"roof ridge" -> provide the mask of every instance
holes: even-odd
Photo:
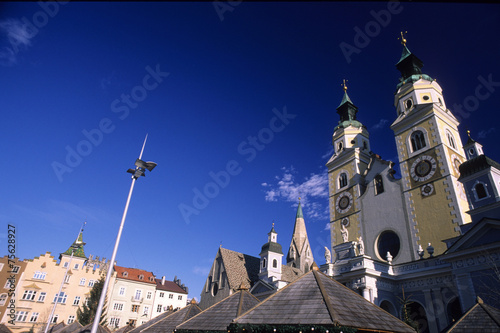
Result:
[[[495,317],[489,308],[494,308],[486,304],[482,301],[477,303],[477,305],[478,303],[481,307],[495,323],[500,327],[500,323]],[[494,309],[496,309],[495,307]]]
[[[330,301],[330,299],[327,292],[326,291],[322,281],[320,279],[319,271],[313,270],[312,269],[313,275],[317,283],[324,301],[325,303],[331,319],[335,326],[339,324],[339,320],[338,320],[333,307]]]
[[[449,332],[451,331],[461,322],[470,314],[470,312],[478,306],[479,306],[479,303],[477,303],[473,306],[460,317],[448,330],[447,332]]]

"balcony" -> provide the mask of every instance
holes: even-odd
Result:
[[[131,297],[131,301],[134,302],[138,302],[142,303],[144,299],[143,297],[139,298],[133,297]]]

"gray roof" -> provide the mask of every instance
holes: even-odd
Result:
[[[285,265],[283,265],[282,268],[282,276],[281,280],[289,283],[294,281],[298,279],[303,274],[301,270],[297,268]]]
[[[55,333],[71,333],[83,327],[78,321],[74,321],[73,323],[56,331],[52,331]]]
[[[480,155],[467,161],[463,163],[459,166],[460,175],[459,180],[478,172],[493,167],[500,171],[500,164],[488,157],[484,155]]]
[[[233,321],[238,324],[296,325],[337,325],[369,330],[397,332],[415,332],[412,328],[380,308],[371,303],[355,292],[317,270],[313,270],[296,280],[262,302]]]
[[[242,283],[245,288],[250,289],[253,284],[259,280],[258,275],[259,271],[260,259],[252,256],[229,250],[221,247],[220,251],[225,267],[230,288],[236,290],[240,287]]]
[[[93,323],[91,323],[74,331],[74,333],[90,333],[92,328]],[[97,333],[111,333],[111,331],[107,328],[100,325],[98,325],[97,329]]]
[[[483,302],[478,296],[478,303],[476,304],[459,319],[450,329],[445,332],[449,333],[476,332],[489,333],[500,332],[500,310],[483,303]]]
[[[0,333],[12,333],[12,332],[6,325],[2,323],[1,325],[0,323]]]
[[[235,318],[255,306],[259,301],[256,297],[249,293],[248,290],[241,290],[213,305],[197,315],[193,317],[177,327],[177,331],[186,330],[220,331],[226,332],[228,326],[232,321]]]
[[[171,312],[165,312],[153,319],[131,331],[130,333],[165,333],[172,332],[178,325],[198,314],[202,311],[197,304],[191,304],[177,311]]]

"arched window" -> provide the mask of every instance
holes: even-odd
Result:
[[[266,268],[266,258],[263,258],[262,263],[262,268]]]
[[[383,180],[381,175],[378,175],[374,177],[375,193],[377,195],[384,192]]]
[[[343,148],[343,143],[341,140],[338,144],[338,148],[337,151],[340,152]]]
[[[418,130],[411,134],[411,141],[412,151],[414,152],[421,149],[425,147],[426,145],[424,134],[422,131]]]
[[[341,173],[339,176],[339,188],[343,188],[343,187],[347,186],[347,174],[345,173]]]
[[[277,260],[275,259],[273,259],[273,268],[277,268]]]
[[[485,198],[489,195],[488,194],[487,190],[483,183],[477,183],[474,188],[475,188],[476,195],[478,200],[481,199]]]
[[[446,131],[446,135],[448,139],[449,144],[452,148],[456,149],[456,146],[453,135],[450,132]]]

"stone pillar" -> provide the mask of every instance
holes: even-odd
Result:
[[[366,287],[362,290],[363,297],[367,300],[371,302],[370,295],[370,289]]]
[[[472,281],[469,273],[459,274],[455,275],[455,279],[460,300],[461,304],[462,311],[465,311],[475,305],[476,301],[476,295]]]
[[[447,327],[447,320],[448,322],[446,308],[443,301],[441,290],[440,288],[433,288],[432,291],[434,307],[434,316],[437,318],[439,331],[443,331],[442,330]]]
[[[430,333],[437,333],[441,332],[438,329],[435,317],[435,312],[434,310],[432,297],[430,289],[424,289],[423,291],[425,299],[425,307],[427,319],[428,324]]]

